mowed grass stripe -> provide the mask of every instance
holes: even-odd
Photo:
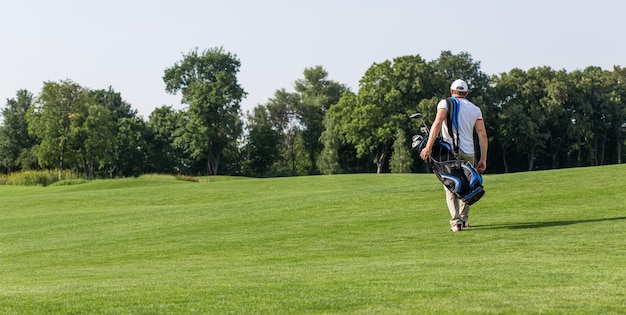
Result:
[[[221,178],[204,183],[185,182],[166,176],[147,176],[136,179],[97,181],[81,185],[40,188],[0,186],[1,215],[0,226],[0,313],[15,314],[50,313],[105,314],[127,313],[140,314],[205,313],[218,314],[312,314],[331,313],[354,314],[436,314],[462,311],[471,314],[533,313],[618,314],[626,307],[624,229],[626,218],[625,179],[617,175],[626,171],[624,165],[485,176],[487,195],[471,209],[471,228],[461,233],[449,232],[443,189],[432,174],[365,174],[263,179]]]

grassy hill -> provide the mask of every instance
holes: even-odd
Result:
[[[0,186],[0,314],[330,314],[455,314],[622,314],[626,306],[626,228],[626,165],[609,166],[485,176],[486,196],[471,208],[470,228],[460,233],[450,233],[443,189],[433,174],[365,174],[263,179],[222,178],[203,183],[178,180],[168,176],[146,176],[135,179],[96,181],[75,186],[37,187]]]

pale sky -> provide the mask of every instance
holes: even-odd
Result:
[[[303,69],[320,65],[329,73],[329,79],[348,85],[354,92],[358,91],[358,82],[370,65],[405,55],[419,55],[428,61],[438,58],[441,51],[468,52],[488,75],[498,74],[516,68],[526,69],[542,66],[571,71],[593,65],[611,71],[615,64],[626,68],[626,29],[623,15],[626,11],[626,0],[476,0],[472,1],[432,0],[223,0],[175,0],[0,0],[0,107],[5,107],[7,98],[14,98],[18,89],[26,89],[38,96],[45,81],[71,80],[89,89],[106,89],[110,86],[146,119],[155,108],[166,104],[181,110],[180,95],[166,94],[162,73],[197,46],[200,51],[218,46],[236,55],[242,61],[238,81],[248,93],[241,106],[244,111],[267,102],[281,87],[293,92],[293,81],[303,78]]]

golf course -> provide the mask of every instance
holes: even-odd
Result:
[[[225,177],[183,178],[161,175],[148,175],[135,178],[96,180],[74,185],[30,186],[0,185],[0,314],[466,314],[625,314],[626,306],[626,164],[505,174],[484,174],[485,196],[471,208],[469,227],[458,233],[450,232],[443,188],[433,174],[356,174],[270,178]]]

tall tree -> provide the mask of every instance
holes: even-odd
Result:
[[[190,163],[190,157],[185,154],[184,141],[178,140],[184,132],[186,123],[186,114],[182,111],[175,110],[170,106],[162,106],[154,110],[150,115],[147,123],[147,127],[150,131],[151,147],[148,163],[153,171],[171,174],[187,174],[187,167]]]
[[[613,109],[611,105],[611,81],[609,72],[598,67],[589,66],[582,71],[573,72],[573,80],[578,93],[576,122],[580,125],[582,129],[579,148],[579,159],[583,159],[583,151],[587,152],[591,165],[600,165],[604,164],[605,152],[612,126]]]
[[[322,174],[327,174],[329,175],[338,173],[340,171],[339,158],[339,151],[341,144],[337,132],[334,119],[331,115],[326,115],[324,121],[325,129],[320,137],[320,141],[324,147],[317,162],[318,168]]]
[[[545,114],[547,118],[546,122],[545,131],[548,135],[545,154],[546,158],[546,168],[557,168],[561,163],[561,156],[566,156],[567,152],[567,144],[570,140],[571,112],[567,106],[570,95],[570,86],[567,79],[567,74],[565,70],[553,71],[549,67],[544,67],[542,71],[543,75],[544,92],[544,96],[540,101],[541,105],[544,109]]]
[[[93,90],[90,92],[94,99],[96,103],[103,106],[111,112],[111,118],[116,121],[122,118],[131,118],[137,116],[137,110],[132,109],[131,105],[122,99],[121,93],[117,92],[111,87],[105,89]]]
[[[103,130],[99,134],[95,134],[94,137],[98,137],[103,134],[107,134],[106,153],[102,155],[105,161],[98,167],[104,171],[105,176],[115,176],[131,175],[120,166],[126,162],[122,160],[126,158],[131,159],[130,152],[134,152],[140,148],[146,150],[146,146],[137,147],[135,142],[120,140],[129,137],[121,133],[128,131],[127,126],[127,119],[136,120],[137,111],[132,109],[129,103],[123,100],[121,94],[117,92],[111,87],[107,89],[90,90],[90,93],[96,104],[102,108],[96,111],[104,114],[104,111],[108,112],[108,121],[105,121],[103,114],[95,115],[95,111],[90,113],[90,121],[97,119],[101,121],[99,125],[94,125],[94,128],[99,129],[107,126],[110,130]],[[104,146],[104,138],[101,142]]]
[[[152,167],[154,160],[160,161],[161,156],[149,156],[156,144],[149,129],[144,121],[137,117],[131,117],[129,118],[122,118],[117,121],[116,126],[116,135],[112,139],[113,152],[115,153],[112,164],[108,170],[110,177],[119,176],[138,176],[146,172],[163,172],[167,171]]]
[[[398,129],[395,136],[395,140],[393,144],[393,150],[390,162],[391,173],[411,173],[411,166],[412,162],[410,152],[407,145],[406,136],[404,130]]]
[[[101,168],[103,168],[109,159],[108,154],[112,145],[116,122],[111,119],[111,111],[102,105],[92,103],[87,105],[82,115],[82,123],[75,125],[73,132],[76,138],[75,145],[82,163],[84,175],[90,180],[94,179],[94,173]]]
[[[16,94],[16,98],[8,99],[6,107],[2,109],[3,122],[0,126],[0,164],[6,171],[11,172],[34,167],[31,155],[31,149],[35,144],[35,139],[28,134],[28,128],[27,113],[33,105],[34,99],[33,94],[26,90],[19,90]]]
[[[346,86],[337,82],[328,79],[328,72],[320,66],[304,69],[304,79],[296,80],[294,85],[300,101],[294,110],[298,118],[303,129],[301,134],[308,152],[311,166],[315,167],[317,155],[320,153],[323,147],[319,140],[321,135],[324,130],[324,117],[326,112],[330,106],[338,102],[342,94],[347,88]],[[313,169],[308,173],[315,173]]]
[[[434,60],[430,63],[434,70],[433,82],[438,86],[447,86],[456,79],[463,79],[469,86],[471,98],[478,104],[482,103],[480,98],[484,95],[489,86],[489,76],[482,71],[480,65],[480,61],[474,61],[471,55],[467,52],[462,52],[455,54],[449,51],[442,51],[438,59]],[[439,95],[444,97],[449,96],[448,88],[442,90],[444,95]]]
[[[292,125],[297,123],[296,110],[300,103],[300,94],[287,92],[284,88],[275,91],[274,96],[268,100],[265,106],[268,112],[269,116],[268,118],[273,129],[281,134],[285,134],[290,127]]]
[[[192,151],[192,156],[197,159],[206,159],[207,165],[207,173],[212,176],[217,174],[222,151],[230,144],[238,139],[242,132],[242,123],[240,117],[240,103],[246,94],[236,78],[240,67],[240,61],[235,55],[225,51],[221,48],[212,48],[199,53],[197,48],[184,56],[182,60],[164,71],[163,79],[166,85],[166,92],[174,94],[180,91],[182,95],[182,103],[188,105],[188,112],[190,121],[187,127],[189,144]]]
[[[273,130],[277,131],[281,139],[279,147],[282,158],[277,161],[273,168],[275,175],[288,176],[293,176],[301,174],[307,174],[309,168],[302,172],[297,170],[303,167],[296,166],[302,164],[300,160],[302,155],[301,152],[305,148],[296,147],[296,139],[301,138],[301,127],[296,116],[296,109],[300,103],[300,95],[297,93],[290,93],[283,88],[276,91],[274,95],[265,105],[269,116],[268,118]]]
[[[271,169],[275,162],[280,159],[280,149],[279,147],[281,139],[280,134],[272,128],[269,118],[269,114],[265,106],[258,106],[253,109],[252,114],[248,116],[248,132],[246,144],[242,150],[245,161],[244,166],[244,172],[257,177],[267,177],[271,175]]]
[[[537,156],[545,147],[549,134],[547,130],[547,115],[542,103],[546,96],[546,80],[552,71],[548,68],[532,68],[527,72],[520,69],[513,69],[508,73],[504,73],[494,79],[495,86],[498,91],[497,93],[502,101],[499,119],[501,128],[498,134],[505,140],[501,141],[506,149],[512,149],[518,154],[526,155],[527,170],[534,170]]]
[[[360,81],[360,88],[357,95],[350,93],[343,93],[342,98],[332,111],[340,125],[340,131],[342,138],[356,148],[358,156],[369,156],[372,162],[376,165],[377,173],[381,173],[388,157],[397,129],[408,129],[407,116],[413,111],[419,100],[431,97],[433,92],[430,83],[431,69],[425,61],[419,56],[402,56],[379,64],[375,63],[366,72]]]
[[[623,160],[622,158],[623,154],[624,138],[626,131],[626,68],[615,66],[612,72],[612,77],[611,81],[613,85],[612,98],[611,98],[615,107],[615,118],[613,128],[616,135],[615,141],[616,147],[617,163],[621,164]]]
[[[72,150],[76,136],[77,127],[84,121],[84,116],[81,115],[90,102],[88,90],[70,80],[56,82],[51,81],[45,82],[37,102],[29,111],[29,133],[35,136],[40,141],[36,151],[39,163],[43,167],[53,168],[58,170],[59,179],[61,179],[62,171],[75,164],[79,160],[78,151]]]
[[[568,76],[568,83],[571,87],[567,105],[570,111],[571,118],[570,135],[572,139],[568,146],[569,148],[568,156],[575,156],[575,162],[569,164],[576,166],[592,165],[590,143],[594,136],[591,132],[591,126],[593,107],[588,98],[590,79],[580,70],[572,71]]]

